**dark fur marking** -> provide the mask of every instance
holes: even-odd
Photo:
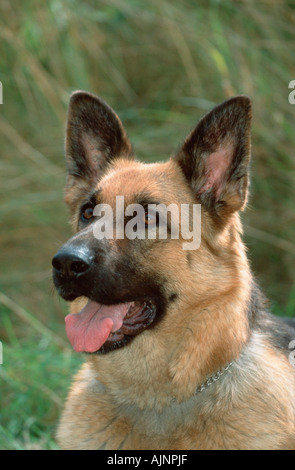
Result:
[[[290,352],[289,345],[290,341],[295,340],[295,319],[288,319],[277,317],[269,313],[269,307],[267,299],[265,298],[257,284],[253,282],[251,299],[248,311],[249,324],[251,329],[260,331],[261,333],[266,334],[272,346],[283,353],[288,357]]]
[[[169,302],[173,302],[177,300],[178,296],[178,294],[176,293],[172,293],[174,294],[171,294],[169,298]]]
[[[190,268],[191,270],[192,268],[192,262],[193,262],[192,258],[191,253],[187,253],[186,256],[188,264]]]

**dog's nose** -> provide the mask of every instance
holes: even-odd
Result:
[[[53,267],[59,276],[69,277],[76,278],[85,274],[90,268],[92,264],[94,257],[90,250],[84,247],[82,248],[71,246],[69,247],[63,247],[54,257],[52,261]]]

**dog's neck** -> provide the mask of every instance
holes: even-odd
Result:
[[[247,307],[238,294],[235,300],[231,292],[228,298],[197,313],[194,322],[187,325],[182,332],[181,342],[177,337],[172,339],[161,337],[160,332],[151,332],[148,339],[145,334],[136,338],[137,344],[133,350],[135,343],[106,355],[91,356],[89,360],[100,382],[104,384],[110,395],[121,404],[135,403],[140,409],[150,409],[155,408],[161,411],[164,407],[169,406],[175,401],[180,403],[194,396],[198,391],[202,391],[221,377],[229,368],[232,361],[238,358],[243,347],[248,339],[249,332],[246,325]],[[218,322],[217,318],[221,313],[226,320],[224,323]],[[140,359],[134,355],[134,349],[142,351]],[[222,339],[227,337],[229,342],[222,344]],[[169,349],[169,344],[178,345],[174,348]],[[143,366],[143,356],[145,361]]]

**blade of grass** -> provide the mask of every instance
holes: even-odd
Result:
[[[33,315],[28,312],[22,307],[13,300],[7,296],[2,292],[0,292],[0,304],[4,305],[17,315],[20,319],[28,324],[36,330],[39,333],[43,335],[48,338],[60,347],[68,349],[68,343],[65,341],[55,333],[45,326]]]

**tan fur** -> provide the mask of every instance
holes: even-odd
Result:
[[[179,403],[171,402],[157,410],[148,399],[144,408],[136,403],[137,393],[129,386],[129,397],[123,397],[118,388],[96,370],[101,367],[97,360],[88,362],[77,376],[70,394],[59,431],[59,438],[65,448],[74,449],[150,449],[154,450],[209,449],[254,449],[259,450],[294,449],[294,374],[285,360],[269,351],[263,337],[256,336],[252,339],[226,377],[221,378],[219,383],[203,392]],[[142,384],[137,392],[144,393],[146,383]],[[160,383],[164,385],[167,377],[163,377]],[[152,390],[154,395],[159,390]],[[126,386],[123,380],[121,387]],[[104,372],[110,377],[111,373]],[[290,382],[293,386],[290,390]]]
[[[295,373],[286,356],[273,347],[267,335],[259,331],[252,331],[247,318],[251,292],[251,274],[241,236],[241,224],[237,211],[228,216],[227,223],[217,226],[208,212],[202,213],[202,240],[199,250],[186,252],[182,249],[182,239],[156,244],[147,257],[143,255],[137,261],[143,272],[149,273],[150,265],[161,274],[169,273],[169,284],[165,289],[178,292],[178,297],[158,324],[140,334],[128,345],[104,355],[90,355],[74,381],[63,412],[57,435],[60,446],[65,449],[142,449],[165,450],[198,449],[295,449]],[[134,202],[134,194],[145,190],[165,203],[192,204],[195,200],[177,163],[171,159],[165,163],[146,164],[122,158],[116,160],[93,187],[99,189],[104,202],[114,206],[116,194],[124,194],[126,204]],[[74,228],[78,222],[78,207],[87,192],[87,181],[81,180],[73,186],[69,178],[66,199],[71,206]],[[199,394],[195,394],[197,387],[218,370],[227,365],[230,361],[234,361],[230,369],[215,383]],[[109,247],[115,255],[124,247],[125,240],[112,240]],[[86,299],[80,298],[72,303],[72,313],[79,312]]]

